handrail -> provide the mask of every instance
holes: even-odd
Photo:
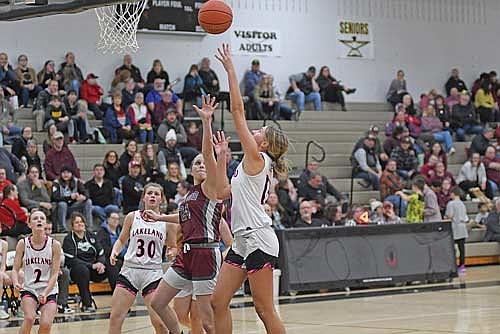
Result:
[[[263,123],[263,127],[266,126],[268,120],[269,121],[270,121],[274,123],[279,129],[280,130],[282,130],[281,124],[276,120],[272,119],[264,119]]]
[[[316,141],[312,140],[308,142],[306,146],[306,152],[305,167],[306,169],[309,161],[309,154],[310,146],[313,145],[317,147],[321,152],[322,154],[321,158],[319,158],[313,157],[314,160],[318,162],[321,162],[325,160],[326,156],[326,152],[323,146]]]

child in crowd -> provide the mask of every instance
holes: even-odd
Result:
[[[44,129],[49,129],[50,125],[55,124],[58,130],[73,137],[72,131],[73,133],[72,125],[73,125],[68,116],[65,107],[62,103],[60,97],[54,96],[47,107],[45,117]]]
[[[452,224],[453,236],[455,243],[458,247],[459,251],[459,275],[463,275],[466,273],[465,266],[465,241],[468,236],[467,224],[468,220],[467,212],[465,204],[460,200],[461,192],[460,187],[454,187],[451,192],[452,201],[448,202],[446,209],[445,217],[451,220]]]
[[[482,202],[478,204],[478,209],[479,211],[475,217],[473,222],[471,226],[473,228],[485,228],[486,224],[486,221],[489,215],[489,207],[486,203]]]
[[[425,205],[423,192],[412,182],[412,194],[408,195],[402,191],[398,191],[396,194],[400,196],[404,200],[408,203],[406,214],[406,223],[419,223],[423,222],[424,218],[424,209]]]

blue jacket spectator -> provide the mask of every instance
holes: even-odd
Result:
[[[247,71],[246,72],[244,76],[243,80],[245,87],[244,92],[244,96],[253,97],[254,95],[254,90],[260,81],[261,77],[266,74],[264,72],[260,71],[260,64],[259,60],[255,59],[254,59],[251,64],[251,70]]]
[[[123,139],[133,139],[135,136],[132,129],[132,124],[131,120],[130,115],[121,105],[122,100],[122,96],[121,92],[116,92],[113,96],[113,105],[106,110],[103,124],[108,133],[112,143],[117,143]]]
[[[201,96],[205,94],[206,90],[203,86],[203,81],[198,72],[198,66],[195,64],[191,65],[189,73],[185,76],[184,81],[183,96],[185,101],[192,101],[192,100],[196,101],[196,105],[201,106]]]

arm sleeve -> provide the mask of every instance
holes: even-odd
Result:
[[[364,149],[360,148],[354,154],[354,156],[358,163],[360,168],[364,171],[366,172],[369,170],[369,166],[367,165],[366,156]]]

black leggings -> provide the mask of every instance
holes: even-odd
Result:
[[[463,239],[459,239],[455,240],[455,244],[457,244],[459,251],[459,266],[461,266],[465,264],[465,238],[461,238]]]
[[[76,283],[78,287],[83,306],[86,307],[92,306],[92,300],[89,285],[90,281],[97,282],[101,282],[107,278],[107,273],[102,274],[98,274],[96,270],[90,269],[87,265],[81,264],[77,264],[72,266],[70,270],[70,274],[72,281]]]
[[[31,234],[31,230],[26,223],[18,222],[16,222],[12,228],[5,230],[1,233],[1,236],[9,236],[14,238],[18,238],[21,235],[27,235]]]

